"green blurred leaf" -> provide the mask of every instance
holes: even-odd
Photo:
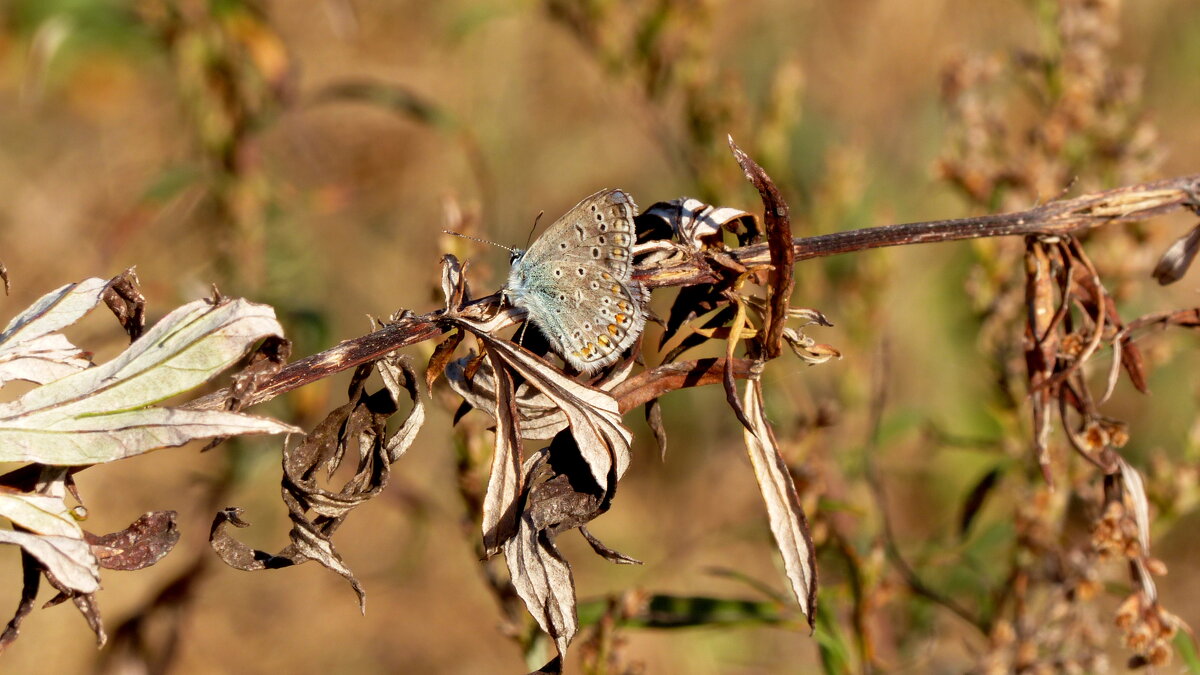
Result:
[[[69,57],[82,56],[96,49],[129,54],[143,54],[152,50],[155,42],[151,33],[132,8],[132,3],[125,0],[17,0],[7,12],[15,32],[31,39],[49,27],[55,26],[64,31],[63,40],[51,57]]]
[[[1184,630],[1180,630],[1175,634],[1174,644],[1179,655],[1188,672],[1195,674],[1200,673],[1200,656],[1197,655],[1196,646],[1191,635]]]
[[[204,178],[205,172],[200,167],[193,165],[178,165],[163,169],[146,188],[142,194],[142,201],[161,205],[171,201],[186,189],[199,182]]]
[[[664,629],[724,626],[749,626],[776,625],[788,621],[789,617],[781,613],[779,603],[772,602],[693,596],[681,596],[658,594],[650,597],[644,612],[624,620],[619,625],[629,628],[660,628]],[[579,626],[595,625],[609,608],[607,600],[593,600],[578,604]]]
[[[822,665],[823,672],[830,674],[846,674],[852,672],[852,651],[840,629],[837,619],[830,607],[832,601],[826,597],[822,597],[821,601],[817,603],[815,634]]]

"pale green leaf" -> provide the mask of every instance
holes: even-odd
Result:
[[[197,387],[237,361],[262,337],[283,334],[270,307],[236,299],[215,304],[199,300],[172,311],[119,356],[106,363],[45,384],[12,403],[0,405],[0,461],[34,461],[47,464],[68,465],[100,463],[135,455],[157,448],[180,445],[194,439],[245,434],[299,432],[297,428],[270,419],[232,412],[148,408],[153,404]]]
[[[17,525],[36,534],[82,539],[82,530],[70,513],[61,497],[39,494],[22,493],[8,490],[0,490],[0,516],[8,519]]]
[[[91,363],[82,352],[57,331],[77,321],[98,305],[108,282],[98,278],[90,278],[77,283],[66,285],[45,295],[11,321],[0,335],[0,384],[17,379],[41,383],[51,382],[88,367]]]
[[[99,590],[99,569],[97,561],[88,544],[79,537],[48,536],[14,531],[0,530],[0,543],[17,544],[39,561],[56,580],[67,588],[83,593],[93,593]]]

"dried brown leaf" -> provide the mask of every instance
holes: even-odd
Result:
[[[425,381],[428,389],[432,389],[434,383],[442,374],[451,360],[457,347],[461,344],[466,334],[459,329],[437,344],[428,362],[425,373]]]
[[[578,620],[576,614],[576,597],[570,565],[562,558],[548,532],[537,529],[527,512],[521,519],[516,535],[510,538],[504,545],[505,557],[513,585],[526,607],[543,631],[553,639],[560,655],[564,654],[578,630]]]
[[[293,524],[290,536],[292,543],[277,554],[256,551],[232,538],[225,530],[229,522],[240,528],[247,526],[239,509],[229,508],[217,514],[210,535],[210,544],[226,564],[242,570],[273,569],[314,560],[344,577],[358,594],[361,608],[365,611],[365,591],[334,548],[331,537],[352,510],[380,493],[390,479],[390,467],[410,446],[424,420],[424,404],[417,393],[417,376],[403,359],[391,356],[375,364],[385,385],[384,389],[371,394],[365,393],[364,384],[373,364],[364,364],[357,369],[351,383],[348,403],[331,412],[299,445],[284,451],[283,497]],[[357,461],[357,472],[336,492],[320,487],[316,479],[322,471],[331,477],[351,451]],[[385,423],[397,410],[398,402],[406,393],[412,404],[408,417],[394,435],[388,436]]]
[[[105,535],[94,535],[85,531],[84,536],[102,568],[122,570],[138,570],[155,564],[168,554],[179,540],[180,534],[176,525],[176,511],[158,511],[144,514],[124,530]]]
[[[730,326],[730,334],[726,342],[726,354],[722,382],[727,402],[734,412],[736,417],[746,430],[753,430],[754,424],[748,417],[738,396],[734,367],[736,362],[734,351],[742,336],[742,332],[747,322],[745,305],[739,300],[736,304],[736,314]]]
[[[520,516],[518,508],[523,485],[523,450],[519,427],[519,422],[511,375],[505,368],[499,368],[495,396],[495,442],[490,474],[483,506],[482,521],[484,551],[489,557],[498,552],[503,544],[515,534]],[[489,360],[494,364],[500,361],[488,349]]]
[[[448,253],[442,256],[441,277],[441,287],[445,300],[445,311],[454,311],[466,301],[468,293],[466,278],[464,273],[465,265],[460,264],[456,256]]]
[[[647,423],[653,434],[660,451],[660,457],[664,462],[667,451],[667,439],[666,430],[663,421],[661,406],[658,398],[646,402],[645,409],[645,415]]]
[[[624,473],[630,461],[630,443],[633,435],[623,426],[616,401],[609,393],[577,382],[527,350],[506,340],[494,337],[479,325],[469,319],[457,318],[457,322],[473,332],[485,343],[496,367],[501,363],[517,372],[532,386],[547,396],[566,414],[570,430],[595,482],[609,499],[615,490],[617,481]]]
[[[133,268],[129,268],[120,275],[111,280],[103,295],[103,300],[116,317],[129,337],[131,342],[138,339],[143,333],[145,325],[145,312],[146,300],[139,287],[140,283]]]
[[[744,408],[753,425],[744,430],[746,446],[768,513],[770,526],[783,560],[794,596],[808,619],[810,627],[814,626],[817,584],[816,577],[815,552],[806,518],[801,506],[794,482],[779,449],[772,429],[766,419],[763,404],[761,380],[754,376],[747,384],[744,400]]]
[[[771,267],[768,274],[769,306],[765,328],[765,336],[761,343],[765,359],[773,359],[779,356],[782,350],[782,338],[794,285],[794,269],[795,255],[788,206],[772,180],[761,167],[734,143],[730,135],[728,141],[729,146],[746,177],[758,191],[764,207],[764,221],[769,247]]]
[[[1185,275],[1200,249],[1200,224],[1173,243],[1164,253],[1151,274],[1160,285],[1168,285],[1181,279]]]

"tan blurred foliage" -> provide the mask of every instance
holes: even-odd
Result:
[[[273,304],[302,357],[370,329],[364,315],[431,309],[445,226],[521,246],[538,211],[557,214],[599,187],[622,187],[644,205],[686,194],[755,211],[758,202],[723,145],[729,132],[770,171],[793,206],[795,235],[1027,207],[1065,191],[1196,171],[1200,7],[1188,0],[1104,2],[1108,24],[1059,28],[1077,39],[1069,67],[1096,87],[1037,91],[1028,99],[966,88],[1010,77],[1023,55],[1054,53],[1054,2],[606,0],[480,1],[3,0],[0,10],[0,254],[13,282],[4,319],[51,287],[136,266],[153,317],[218,285],[223,292]],[[905,592],[884,559],[863,466],[879,344],[890,344],[889,402],[874,463],[886,483],[895,539],[928,579],[987,613],[988,589],[1029,580],[990,577],[1016,529],[1033,538],[1048,518],[1083,542],[1094,514],[1074,515],[1072,497],[1042,491],[1018,393],[995,385],[1010,376],[1009,354],[995,344],[1021,310],[1004,299],[1021,277],[1020,258],[995,241],[871,252],[799,265],[795,302],[824,311],[837,327],[820,333],[845,359],[813,370],[791,361],[770,380],[767,407],[795,470],[821,553],[822,602],[848,636],[863,612],[884,608],[856,626],[874,640],[858,652],[883,670],[955,672],[1047,662],[1037,650],[1057,639],[1099,642],[1090,666],[1127,659],[1112,623],[1122,594],[1089,605],[1093,614],[1064,629],[1061,615],[1098,585],[1090,576],[1075,578],[1071,597],[1039,596],[1057,632],[1041,641],[998,617],[982,634],[934,604],[890,602]],[[389,491],[339,531],[339,550],[368,589],[366,617],[341,579],[315,566],[248,575],[209,562],[184,615],[175,672],[517,672],[523,659],[480,573],[470,518],[459,496],[449,410],[441,409],[396,470]],[[613,567],[572,536],[560,544],[574,564],[580,596],[636,604],[640,592],[752,597],[744,580],[710,573],[722,567],[781,591],[783,585],[736,421],[696,412],[724,405],[718,388],[680,392],[662,403],[672,449],[662,462],[646,427],[633,418],[635,462],[612,510],[592,527],[607,544],[647,562],[643,568]],[[119,529],[144,510],[178,508],[184,539],[164,563],[139,574],[107,575],[100,597],[108,624],[119,624],[206,551],[212,510],[233,502],[246,508],[256,547],[279,548],[288,524],[278,497],[278,447],[256,441],[203,454],[184,447],[100,468],[79,477],[97,531]],[[1144,471],[1156,515],[1155,554],[1171,571],[1158,586],[1172,613],[1200,626],[1200,582],[1188,564],[1199,552],[1187,529],[1197,518],[1195,463],[1199,457],[1195,337],[1146,343],[1152,399],[1123,385],[1105,411],[1131,424],[1124,456]],[[615,649],[622,665],[647,672],[760,673],[816,671],[823,661],[808,630],[734,626],[604,634],[579,651],[594,663]],[[1157,255],[1179,233],[1157,224],[1100,240],[1093,257],[1115,269],[1113,294],[1140,313],[1196,304],[1196,272],[1164,291],[1147,281]],[[88,627],[67,607],[33,613],[2,666],[15,672],[87,672],[98,659]],[[291,393],[273,413],[308,427],[343,396],[344,377]],[[999,465],[1022,477],[1000,482],[974,531],[955,533],[965,496]],[[484,250],[469,274],[479,292],[500,286],[505,254]],[[119,330],[92,319],[85,345],[103,354],[120,346]],[[5,551],[0,610],[18,602],[18,556]],[[1095,478],[1061,451],[1063,486],[1096,491]],[[1061,159],[1096,152],[1091,143],[1129,149],[1104,167]],[[872,594],[856,607],[847,579],[856,557]],[[1090,130],[1107,126],[1132,132],[1098,139]],[[1122,73],[1095,73],[1102,57],[1120,65]],[[1124,601],[1123,629],[1142,608]],[[1058,95],[1051,117],[1038,104]],[[1101,572],[1126,584],[1117,565]]]

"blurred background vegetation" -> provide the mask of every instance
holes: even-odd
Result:
[[[628,189],[642,206],[685,195],[755,211],[759,201],[724,148],[727,132],[769,171],[792,204],[796,236],[1029,207],[1071,193],[1195,171],[1200,144],[1200,6],[1188,0],[768,1],[670,0],[371,0],[0,0],[0,255],[13,281],[6,318],[52,287],[136,266],[153,315],[218,288],[275,306],[300,357],[369,330],[365,315],[434,308],[439,255],[464,248],[439,233],[452,226],[520,246],[539,210],[551,218],[602,186]],[[1053,440],[1058,491],[1047,491],[1033,458],[1020,371],[1022,243],[994,241],[876,251],[801,264],[795,304],[821,309],[836,326],[809,332],[845,357],[813,369],[781,359],[768,374],[768,408],[793,466],[820,552],[821,616],[815,638],[775,595],[787,595],[739,430],[718,389],[679,391],[662,402],[671,447],[664,460],[635,414],[635,462],[611,511],[590,527],[608,545],[647,562],[643,568],[612,567],[570,534],[560,541],[594,621],[609,597],[635,605],[648,594],[681,599],[672,616],[687,630],[627,628],[581,639],[575,663],[607,672],[764,673],[875,669],[915,672],[1006,671],[1022,666],[1121,670],[1130,655],[1112,617],[1129,584],[1122,564],[1089,561],[1091,597],[1046,571],[1046,548],[1064,560],[1088,545],[1089,501],[1101,478]],[[107,573],[99,599],[110,633],[132,617],[158,647],[97,653],[85,623],[66,606],[33,613],[3,664],[15,672],[87,672],[154,656],[181,672],[518,672],[528,642],[497,607],[474,554],[477,532],[462,496],[483,487],[476,449],[454,444],[450,407],[440,408],[396,470],[388,492],[338,531],[339,550],[369,591],[366,618],[342,579],[316,566],[246,575],[212,562],[205,538],[214,509],[237,503],[255,525],[241,536],[272,551],[286,543],[287,515],[278,497],[278,449],[269,441],[169,450],[88,471],[79,478],[96,533],[120,529],[144,510],[179,509],[184,539],[162,564],[138,574]],[[1153,397],[1122,384],[1104,413],[1131,423],[1124,456],[1145,473],[1154,511],[1154,553],[1172,572],[1158,581],[1168,610],[1200,626],[1200,580],[1194,574],[1199,438],[1196,336],[1178,333],[1145,340]],[[1196,273],[1164,290],[1148,279],[1158,254],[1192,222],[1180,217],[1092,236],[1085,244],[1126,316],[1197,304]],[[267,411],[308,427],[341,401],[344,378],[291,393]],[[889,541],[933,590],[982,619],[974,625],[912,590],[887,556]],[[472,250],[475,289],[498,288],[506,269],[503,251]],[[104,356],[121,347],[116,325],[94,317],[77,343]],[[15,607],[19,594],[17,551],[4,551],[0,608]],[[994,599],[1018,581],[1031,587],[1023,613]],[[698,597],[752,600],[706,616]],[[869,405],[876,390],[888,392],[878,427]],[[158,612],[145,612],[165,585],[179,579]],[[1052,546],[1029,543],[1041,523]],[[162,647],[175,626],[176,652]]]

